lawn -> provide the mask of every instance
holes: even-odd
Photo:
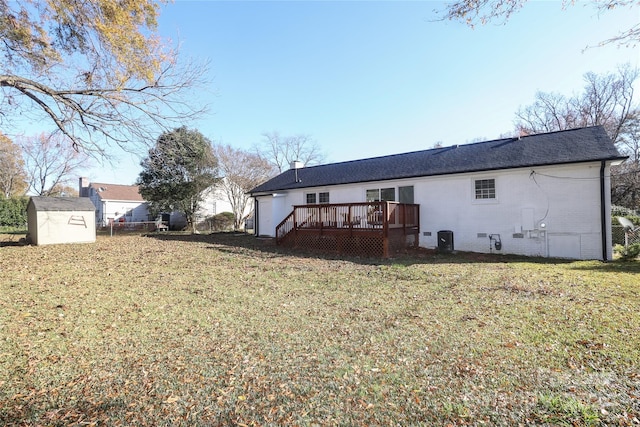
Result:
[[[219,234],[208,236],[99,237],[95,244],[42,247],[7,245],[0,248],[0,425],[212,426],[221,425],[409,425],[442,426],[483,425],[640,425],[640,262],[558,262],[494,255],[411,253],[390,260],[325,258],[293,253],[246,235]]]

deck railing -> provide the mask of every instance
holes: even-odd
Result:
[[[368,235],[375,235],[387,239],[390,233],[406,235],[410,234],[417,235],[419,228],[419,205],[382,201],[374,202],[331,204],[303,205],[294,206],[293,210],[276,228],[276,243],[280,244],[288,239],[294,238],[300,233],[322,236],[338,235],[343,236],[347,235],[352,236],[357,232],[359,236]]]

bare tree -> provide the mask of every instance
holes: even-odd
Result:
[[[262,134],[263,140],[261,144],[255,147],[256,153],[273,165],[280,173],[288,168],[292,161],[300,161],[307,165],[319,164],[323,162],[325,157],[316,141],[312,139],[310,135],[301,134],[292,136],[283,136],[277,131]]]
[[[620,165],[611,167],[612,203],[637,209],[640,198],[640,180],[638,176],[640,169],[640,126],[639,122],[640,108],[634,97],[634,84],[639,75],[638,70],[626,65],[619,68],[617,72],[600,75],[593,73],[584,74],[585,85],[583,93],[568,97],[555,93],[537,92],[534,104],[521,108],[516,114],[516,128],[519,133],[526,134],[555,131],[581,127],[599,125],[603,126],[620,151],[630,156],[629,160]]]
[[[110,0],[97,0],[89,2],[28,2],[0,0],[0,55],[3,59],[0,66],[0,122],[3,128],[12,128],[12,117],[26,116],[43,123],[50,123],[75,148],[96,156],[107,156],[110,146],[136,152],[139,145],[153,142],[159,130],[170,129],[200,115],[205,109],[194,104],[188,90],[206,83],[203,78],[208,64],[181,63],[176,52],[157,36],[157,18],[160,6],[153,0],[114,3]]]
[[[618,72],[599,75],[594,73],[587,73],[584,77],[585,83],[584,92],[568,98],[560,94],[538,92],[534,104],[519,109],[516,115],[516,127],[519,132],[526,134],[555,131],[587,126],[602,125],[614,142],[618,143],[620,135],[626,121],[632,117],[631,113],[637,103],[634,99],[634,84],[639,75],[639,71],[628,64],[618,68]]]
[[[214,153],[218,160],[222,179],[217,187],[220,191],[230,202],[234,216],[234,228],[239,229],[242,224],[251,213],[248,210],[250,198],[248,192],[274,175],[274,168],[268,161],[256,154],[234,148],[228,145],[214,145]]]
[[[76,171],[87,166],[90,160],[87,155],[74,150],[67,139],[58,134],[52,135],[41,134],[37,136],[21,138],[18,142],[22,149],[26,173],[30,192],[36,195],[45,196],[59,195],[67,192],[63,189],[70,187]]]
[[[478,24],[485,24],[498,20],[502,24],[506,23],[513,14],[517,12],[526,4],[528,0],[459,0],[447,4],[444,11],[436,10],[435,13],[444,13],[443,19],[461,21],[472,27]],[[629,46],[635,46],[640,40],[640,23],[623,30],[606,40],[602,41],[600,45],[612,43]],[[634,9],[640,5],[640,0],[592,0],[588,3],[600,13],[605,13],[613,9],[622,8]],[[559,1],[563,8],[574,4],[576,2],[569,0]]]
[[[618,205],[627,207],[633,209],[640,209],[640,110],[636,110],[630,119],[626,121],[621,131],[618,145],[623,152],[629,156],[628,160],[620,165],[612,167],[612,203]]]

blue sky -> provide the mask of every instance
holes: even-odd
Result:
[[[434,9],[443,9],[444,3],[424,1],[393,2],[381,1],[177,1],[164,7],[159,21],[161,35],[180,43],[182,55],[211,60],[211,87],[198,95],[211,106],[211,113],[193,126],[210,139],[247,150],[260,141],[264,132],[279,131],[282,135],[309,134],[325,152],[327,163],[431,148],[437,141],[445,145],[461,144],[479,139],[493,139],[512,131],[516,109],[532,103],[537,90],[570,95],[581,90],[584,72],[611,72],[626,61],[640,67],[640,47],[625,48],[614,45],[587,49],[640,21],[640,7],[614,10],[598,16],[597,11],[581,3],[563,9],[560,1],[531,1],[505,24],[490,24],[472,29],[459,22],[438,21]],[[85,171],[93,182],[132,184],[139,173],[139,158],[123,153],[119,164],[113,167],[107,165]]]

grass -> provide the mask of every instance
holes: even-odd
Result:
[[[441,256],[421,251],[388,260],[322,258],[283,250],[250,236],[221,234],[206,236],[99,237],[95,244],[40,247],[0,246],[0,425],[146,425],[150,426],[249,425],[565,425],[572,426],[640,424],[640,262],[556,262],[518,257],[463,254]]]

